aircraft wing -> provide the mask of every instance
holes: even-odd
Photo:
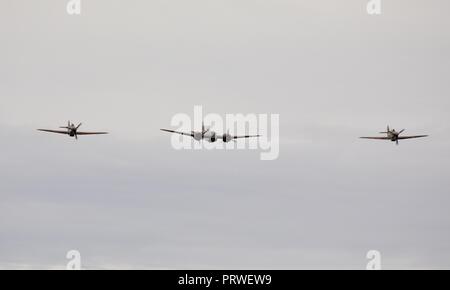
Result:
[[[161,129],[159,130],[171,133],[174,133],[187,136],[194,137],[194,134],[192,133],[188,133],[177,131],[165,129]]]
[[[360,137],[361,139],[365,139],[380,140],[391,140],[391,138],[387,137]]]
[[[108,132],[77,132],[76,135],[99,135],[108,134]]]
[[[232,138],[234,139],[245,138],[260,137],[260,135],[243,135],[241,136],[233,136]]]
[[[398,137],[399,140],[408,139],[419,138],[428,137],[428,135],[418,135],[414,136],[404,136]]]
[[[67,130],[61,131],[63,130],[54,130],[40,129],[36,129],[39,131],[48,132],[52,133],[65,134],[66,134],[67,136],[68,132]]]

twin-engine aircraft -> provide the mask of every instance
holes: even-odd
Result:
[[[399,136],[406,130],[404,129],[398,132],[394,129],[390,130],[389,126],[387,126],[387,131],[385,132],[380,132],[380,134],[385,134],[388,136],[384,137],[359,137],[363,139],[383,140],[388,140],[394,142],[396,142],[396,145],[399,145],[399,140],[409,139],[420,138],[428,137],[428,135],[424,135],[404,136]]]
[[[234,136],[229,133],[229,131],[228,130],[226,134],[221,135],[216,133],[216,132],[210,130],[210,128],[205,128],[204,124],[202,122],[202,131],[191,131],[190,133],[171,130],[165,129],[161,129],[161,131],[178,134],[191,137],[197,141],[205,140],[211,143],[213,143],[217,141],[217,140],[221,140],[226,143],[227,143],[231,141],[236,141],[236,139],[245,138],[261,137],[259,136],[261,135],[250,135]]]
[[[82,124],[83,123],[78,124],[78,126],[76,126],[68,120],[68,125],[60,128],[65,129],[67,130],[54,130],[42,129],[38,129],[38,131],[48,132],[52,133],[63,134],[76,138],[77,140],[79,135],[99,135],[108,134],[108,132],[79,132],[78,130]]]

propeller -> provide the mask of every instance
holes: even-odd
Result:
[[[82,123],[79,123],[78,126],[74,127],[76,126],[69,120],[66,128],[65,126],[63,127],[59,127],[62,128],[67,129],[74,132],[74,136],[76,140],[78,140],[78,136],[77,131],[82,125]]]
[[[79,123],[77,127],[75,127],[74,131],[75,139],[78,140],[78,136],[77,131],[80,127],[82,124],[83,123]],[[72,127],[74,127],[74,124],[72,124]]]
[[[396,145],[398,146],[399,145],[399,141],[398,136],[406,130],[404,129],[400,130],[399,132],[395,132],[395,130],[393,131],[396,135],[397,137],[395,141],[396,141]]]

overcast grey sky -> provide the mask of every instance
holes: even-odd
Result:
[[[67,250],[80,250],[84,268],[184,268],[239,269],[365,268],[367,250],[375,249],[381,251],[383,268],[450,268],[450,178],[450,81],[450,1],[383,0],[382,16],[368,16],[365,0],[177,0],[127,1],[107,0],[83,1],[81,16],[68,16],[64,0],[1,0],[0,7],[0,268],[65,268]],[[259,151],[174,151],[169,136],[158,129],[169,126],[174,113],[192,114],[194,105],[202,105],[206,113],[280,113],[280,158],[275,161],[259,161]],[[69,120],[83,122],[85,130],[109,130],[111,135],[74,139],[40,133],[35,128],[63,126]],[[398,147],[388,142],[373,142],[356,138],[383,130],[387,124],[412,134],[431,134],[429,139],[404,141]]]

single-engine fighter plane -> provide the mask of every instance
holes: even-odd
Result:
[[[82,124],[81,122],[78,126],[76,126],[68,120],[68,125],[60,128],[65,129],[67,130],[54,130],[42,129],[38,129],[38,131],[48,132],[52,133],[63,134],[69,135],[71,137],[75,137],[77,140],[79,135],[99,135],[108,134],[108,132],[79,132],[78,130]]]
[[[396,142],[396,145],[399,145],[399,140],[409,139],[420,138],[428,137],[428,135],[424,135],[406,136],[401,136],[399,135],[405,131],[405,129],[402,130],[398,132],[394,129],[390,130],[389,126],[387,126],[387,131],[385,132],[380,132],[380,134],[387,134],[387,136],[385,137],[359,137],[363,139],[383,140],[388,140],[394,142]]]
[[[222,141],[227,143],[231,141],[236,141],[236,139],[245,138],[260,137],[260,135],[250,135],[234,136],[229,133],[229,131],[228,130],[226,134],[221,135],[216,133],[217,132],[212,131],[208,128],[205,128],[204,124],[202,122],[202,131],[192,131],[189,133],[165,129],[161,129],[161,131],[178,134],[186,136],[189,136],[193,138],[197,141],[205,140],[211,143],[215,142],[220,139]]]

